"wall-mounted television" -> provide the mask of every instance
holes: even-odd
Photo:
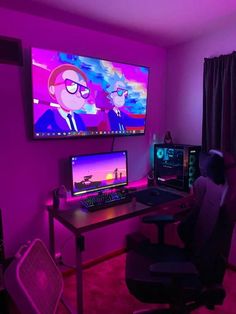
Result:
[[[94,154],[73,156],[70,160],[71,165],[71,169],[72,187],[71,191],[73,196],[80,195],[90,192],[96,192],[107,189],[116,188],[120,188],[128,184],[127,152],[128,151],[117,151],[115,152],[102,153]]]
[[[32,48],[32,85],[33,107],[33,128],[34,138],[57,138],[116,135],[120,136],[139,135],[144,134],[146,117],[148,80],[148,68],[143,66],[133,65],[61,52],[36,48]]]

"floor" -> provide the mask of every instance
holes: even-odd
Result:
[[[137,310],[156,307],[152,305],[143,304],[136,300],[128,291],[125,284],[124,274],[125,264],[125,253],[85,270],[83,271],[84,279],[84,314],[130,314]],[[227,292],[227,296],[223,306],[219,306],[213,312],[204,308],[193,311],[192,314],[206,314],[210,313],[221,314],[236,314],[236,272],[229,270],[225,274],[224,286]],[[71,304],[75,305],[76,292],[75,287],[75,275],[65,276],[65,295],[69,300]],[[66,312],[61,304],[58,311],[59,314],[65,314]]]

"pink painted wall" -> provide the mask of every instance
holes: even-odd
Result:
[[[3,211],[4,235],[7,255],[14,254],[19,246],[27,240],[40,237],[48,244],[48,225],[44,202],[50,191],[60,184],[68,184],[69,178],[68,157],[80,153],[90,153],[104,151],[110,151],[113,139],[86,139],[64,140],[33,141],[30,136],[31,121],[30,116],[31,101],[30,96],[30,82],[29,73],[23,68],[11,65],[0,64],[1,107],[0,124],[0,141],[1,145],[0,162],[0,205]],[[52,49],[113,60],[120,62],[142,65],[150,67],[149,103],[147,115],[147,131],[145,136],[124,138],[116,138],[114,147],[115,150],[128,149],[130,181],[136,180],[145,176],[149,168],[149,146],[151,134],[155,133],[162,137],[164,127],[166,60],[166,51],[161,48],[110,35],[73,26],[54,21],[0,8],[0,35],[19,38],[22,40],[25,59],[29,58],[29,50],[31,46]],[[115,227],[114,241],[105,242],[112,228],[104,228],[103,232],[99,231],[101,246],[96,245],[96,253],[93,247],[96,240],[96,232],[91,233],[87,238],[87,247],[91,248],[86,252],[85,257],[90,258],[116,248],[120,248],[124,243],[124,233],[131,231],[139,223],[135,219],[129,222],[121,223],[120,228]],[[59,249],[70,236],[58,226],[59,232]]]
[[[199,38],[190,42],[170,48],[167,52],[167,78],[166,89],[168,97],[166,103],[167,108],[166,125],[172,132],[176,143],[201,144],[202,113],[203,81],[203,63],[205,58],[231,53],[236,47],[235,39],[236,33],[236,23],[231,21],[227,24],[221,25],[218,29]]]
[[[203,68],[204,58],[206,58],[232,53],[236,48],[236,22],[231,22],[227,25],[221,25],[221,29],[216,29],[214,32],[188,43],[174,47],[168,50],[167,61],[168,59],[167,74],[167,91],[168,95],[166,104],[167,114],[166,119],[167,127],[171,130],[176,143],[199,144],[201,145],[202,111],[203,83]],[[229,262],[236,265],[236,228],[235,228]]]

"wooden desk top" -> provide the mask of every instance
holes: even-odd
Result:
[[[91,230],[116,222],[136,216],[142,213],[146,213],[150,207],[146,205],[136,202],[132,202],[122,204],[107,208],[98,210],[94,212],[86,212],[88,211],[78,207],[77,209],[60,210],[52,212],[54,217],[74,233],[80,233]],[[47,209],[52,211],[52,207]]]
[[[159,205],[151,206],[145,205],[138,202],[134,199],[130,202],[103,209],[98,210],[94,212],[88,212],[84,209],[80,208],[79,203],[73,202],[75,203],[68,204],[68,209],[64,210],[60,210],[54,211],[52,206],[47,207],[48,211],[53,215],[53,217],[74,233],[79,234],[83,232],[95,229],[101,227],[123,220],[144,214],[148,214],[154,211],[160,212],[160,214],[173,214],[185,211],[189,207],[185,205],[191,202],[192,197],[191,195],[187,195],[179,199]]]

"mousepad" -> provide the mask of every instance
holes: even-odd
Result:
[[[143,204],[148,205],[158,205],[164,203],[182,198],[183,196],[170,192],[165,191],[155,188],[151,188],[149,189],[143,190],[135,192],[134,195],[135,196],[137,201]]]

